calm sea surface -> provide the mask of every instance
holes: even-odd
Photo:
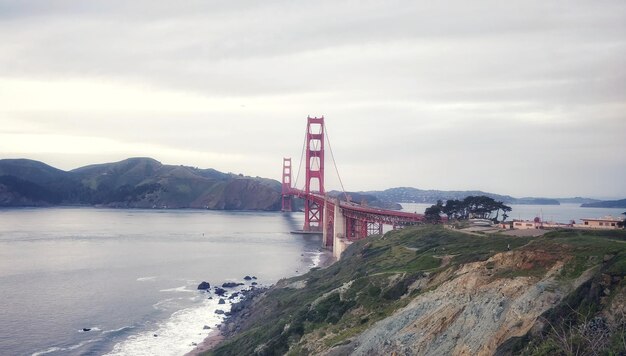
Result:
[[[512,210],[509,214],[508,221],[515,219],[526,220],[531,220],[538,216],[544,221],[550,221],[563,223],[567,223],[574,219],[579,224],[581,218],[594,218],[603,217],[609,215],[615,217],[625,217],[621,213],[626,211],[624,208],[619,209],[613,208],[584,208],[577,204],[545,205],[521,205],[511,204]],[[424,204],[402,203],[403,210],[412,212],[423,213],[426,208],[433,204]]]
[[[218,305],[218,298],[208,299],[213,295],[195,290],[203,279],[215,285],[228,281],[242,282],[245,275],[256,276],[260,285],[269,285],[281,278],[305,272],[320,261],[320,237],[293,235],[288,232],[301,228],[303,217],[299,213],[223,212],[192,210],[124,210],[81,208],[44,208],[40,209],[0,209],[0,355],[82,355],[86,354],[151,355],[181,355],[190,350],[221,322],[221,316],[214,313],[216,309],[229,310],[230,304]]]

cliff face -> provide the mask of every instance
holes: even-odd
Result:
[[[164,165],[154,159],[146,158],[132,158],[123,161],[82,167],[68,172],[32,160],[0,160],[0,206],[45,206],[61,204],[78,204],[117,207],[144,208],[198,208],[240,210],[277,210],[280,206],[280,183],[273,180],[223,173],[210,169],[200,169],[183,166]]]
[[[428,355],[559,354],[571,346],[581,350],[622,350],[620,344],[626,335],[624,312],[613,318],[613,310],[624,310],[626,289],[624,278],[626,274],[626,232],[591,232],[569,231],[553,232],[541,238],[513,238],[502,236],[471,236],[437,227],[423,227],[388,233],[384,238],[369,238],[351,245],[341,260],[327,268],[312,271],[305,275],[281,281],[250,308],[235,316],[223,329],[231,340],[213,350],[213,354],[300,355]],[[591,341],[600,339],[605,343],[593,346]],[[602,337],[594,336],[593,332],[602,332]]]
[[[450,278],[433,290],[413,299],[407,306],[373,326],[353,341],[354,355],[387,354],[415,354],[492,355],[502,343],[511,338],[525,335],[544,312],[556,305],[573,289],[589,278],[591,274],[586,274],[574,282],[561,285],[557,279],[565,262],[557,254],[544,251],[529,251],[521,250],[497,254],[483,262],[469,263],[456,270]],[[539,262],[547,271],[536,276],[524,276],[505,278],[498,276],[517,269],[522,270]],[[426,287],[433,282],[425,280]]]

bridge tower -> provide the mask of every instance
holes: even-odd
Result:
[[[281,211],[288,212],[292,211],[292,201],[293,199],[291,195],[291,183],[292,173],[291,169],[292,167],[291,162],[291,158],[283,158],[282,188],[282,200]]]
[[[305,187],[305,193],[308,197],[310,193],[325,195],[324,184],[324,116],[319,118],[315,117],[307,117],[306,146],[306,164]],[[323,217],[323,206],[309,199],[305,201],[305,214],[304,231],[322,231]]]

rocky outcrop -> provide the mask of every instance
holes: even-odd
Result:
[[[499,345],[510,338],[525,335],[544,312],[558,304],[562,299],[574,286],[560,286],[555,277],[564,264],[556,255],[549,255],[550,270],[539,279],[527,276],[512,278],[495,277],[500,270],[508,270],[513,264],[523,268],[525,263],[537,262],[541,254],[524,251],[497,254],[487,261],[468,264],[456,271],[453,278],[443,283],[439,287],[416,298],[408,305],[391,316],[377,323],[352,342],[353,355],[387,354],[456,355],[492,355]]]
[[[244,283],[230,282],[226,282],[222,284],[222,288],[234,288],[238,286],[244,285]]]
[[[200,283],[197,288],[199,290],[207,290],[211,288],[210,283],[204,281]]]

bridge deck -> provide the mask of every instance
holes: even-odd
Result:
[[[339,206],[347,217],[381,223],[392,225],[402,225],[415,223],[424,221],[424,215],[399,211],[383,209],[365,206],[350,202],[339,201]],[[337,199],[314,193],[306,194],[303,190],[291,189],[290,194],[297,197],[314,201],[321,206],[325,203],[334,210],[334,208],[337,203]]]

